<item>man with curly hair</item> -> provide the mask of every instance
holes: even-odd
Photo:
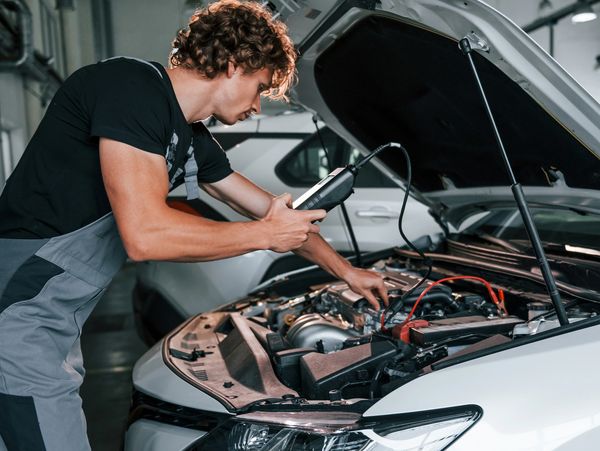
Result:
[[[353,267],[321,238],[315,221],[325,218],[325,211],[296,211],[290,208],[291,195],[272,196],[230,168],[226,155],[200,121],[212,116],[229,125],[260,112],[260,96],[283,98],[294,79],[296,53],[284,25],[273,19],[269,11],[256,3],[225,0],[195,12],[187,29],[176,36],[168,70],[158,64],[119,56],[78,70],[67,80],[55,96],[0,198],[0,434],[8,449],[31,450],[89,450],[79,390],[84,374],[79,338],[84,322],[127,257],[135,261],[165,260],[194,262],[226,258],[261,249],[283,252],[292,251],[316,263],[376,305],[375,293],[387,301],[387,293],[380,275]],[[190,200],[197,196],[199,187],[254,220],[247,222],[216,222],[170,208],[166,201],[169,190],[184,183]]]

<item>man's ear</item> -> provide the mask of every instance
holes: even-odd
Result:
[[[231,61],[228,61],[227,73],[227,77],[230,78],[233,76],[237,69],[237,67],[234,62],[230,60]]]

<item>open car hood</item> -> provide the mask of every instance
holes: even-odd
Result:
[[[489,208],[493,205],[514,204],[507,174],[467,58],[458,48],[458,41],[468,35],[485,43],[490,51],[474,51],[473,56],[517,179],[523,185],[530,204],[553,204],[600,212],[600,105],[521,29],[499,12],[479,1],[433,0],[321,1],[273,2],[287,24],[300,52],[298,71],[300,81],[292,96],[307,109],[317,112],[330,127],[360,148],[369,149],[390,141],[401,142],[411,155],[414,187],[434,205],[445,220],[455,225],[474,211]],[[406,170],[402,156],[387,149],[379,157],[402,178]]]

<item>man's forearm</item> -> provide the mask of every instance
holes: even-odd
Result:
[[[147,215],[133,233],[120,229],[130,258],[137,261],[150,260],[186,261],[190,262],[214,260],[231,257],[256,250],[269,248],[268,235],[261,223],[255,221],[245,222],[218,222],[194,216],[166,207],[152,215]]]
[[[267,211],[274,196],[258,186],[237,172],[234,172],[224,179],[218,182],[210,184],[203,184],[202,187],[208,194],[226,204],[238,213],[251,219],[258,219],[263,218]]]
[[[345,279],[347,272],[352,269],[352,265],[343,257],[339,254],[318,234],[310,234],[308,240],[299,248],[294,251],[294,253],[318,265],[332,275],[341,279]]]

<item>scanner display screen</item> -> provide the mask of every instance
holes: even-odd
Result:
[[[303,203],[317,192],[324,186],[332,180],[335,176],[341,172],[345,168],[337,168],[324,178],[312,187],[301,196],[293,202],[292,207],[295,209]]]

